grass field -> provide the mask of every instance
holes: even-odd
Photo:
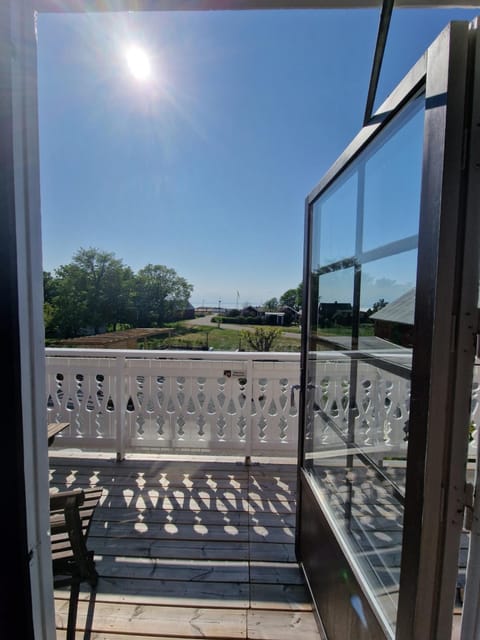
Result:
[[[205,326],[191,327],[182,325],[182,323],[175,324],[175,334],[169,338],[160,338],[148,340],[143,348],[152,349],[180,349],[203,350],[211,349],[221,351],[251,350],[248,345],[241,335],[240,331],[236,329],[232,329],[222,326],[219,328],[215,324],[213,327]],[[300,333],[297,338],[280,337],[274,346],[274,351],[300,351]],[[246,330],[255,328],[251,326],[245,326]]]

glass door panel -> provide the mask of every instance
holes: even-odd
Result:
[[[304,466],[310,475],[325,514],[338,535],[345,550],[358,567],[387,633],[393,634],[395,628],[402,547],[402,536],[408,430],[412,333],[414,318],[423,134],[424,96],[419,96],[407,105],[375,141],[313,205],[310,314],[307,393],[311,427],[305,450]]]
[[[366,252],[388,243],[417,234],[418,230],[422,167],[424,112],[421,101],[417,99],[396,117],[395,125],[390,132],[385,132],[384,138],[364,161],[364,212],[362,250]]]

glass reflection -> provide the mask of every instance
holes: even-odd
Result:
[[[313,275],[312,298],[312,330],[310,336],[313,350],[344,349],[351,349],[352,342],[353,301],[354,279],[354,269],[351,268]]]
[[[313,382],[309,384],[308,401],[311,409],[310,438],[306,446],[305,464],[316,481],[316,485],[323,504],[359,567],[372,592],[376,594],[380,608],[388,626],[395,628],[400,569],[408,430],[411,352],[405,348],[381,352],[381,357],[373,353],[359,357],[352,352],[317,354]]]
[[[415,302],[415,282],[417,262],[417,250],[413,250],[365,264],[362,269],[362,278],[360,300],[360,306],[370,327],[372,334],[377,340],[371,345],[378,349],[390,349],[400,346],[409,348],[413,347],[413,333]]]

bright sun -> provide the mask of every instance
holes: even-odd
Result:
[[[151,76],[151,66],[149,58],[146,52],[142,49],[133,45],[127,50],[126,55],[127,64],[130,71],[135,78],[140,81],[145,81]]]

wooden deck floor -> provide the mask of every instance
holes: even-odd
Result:
[[[246,465],[240,462],[191,459],[187,461],[135,458],[118,463],[105,456],[85,457],[56,450],[50,453],[50,489],[98,486],[105,488],[101,503],[96,511],[89,538],[89,547],[94,549],[100,580],[94,597],[86,587],[82,591],[77,623],[77,637],[86,640],[137,640],[174,638],[296,640],[321,640],[312,609],[312,604],[294,556],[296,471],[294,465],[269,463]],[[69,592],[57,590],[55,596],[57,639],[64,639]]]

